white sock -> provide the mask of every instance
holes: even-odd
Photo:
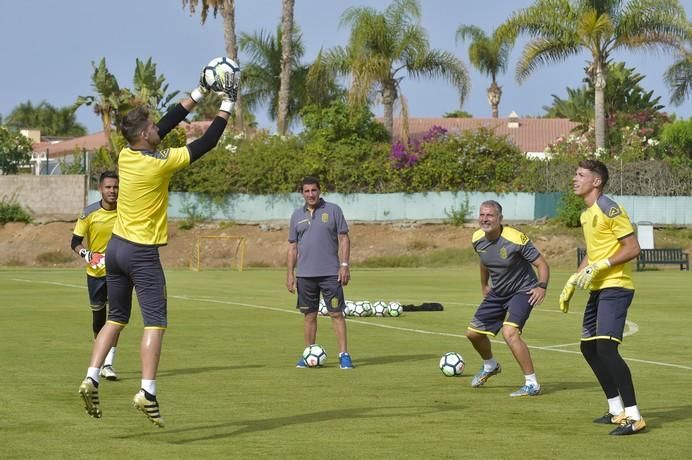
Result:
[[[156,380],[148,380],[142,379],[141,382],[141,388],[152,395],[156,395]]]
[[[95,367],[89,367],[87,371],[87,373],[86,377],[91,379],[97,383],[101,382],[100,381],[100,369]]]
[[[111,348],[108,354],[105,359],[104,366],[112,366],[115,358],[116,352],[116,347],[111,347]]]
[[[625,409],[621,398],[619,395],[613,398],[609,398],[608,400],[609,413],[613,415],[620,415]]]
[[[627,417],[634,420],[640,420],[641,416],[637,405],[633,406],[627,407],[626,406],[624,410]]]
[[[536,375],[534,372],[533,374],[525,375],[525,384],[528,385],[532,385],[536,387],[540,386],[539,385],[537,381]]]
[[[489,358],[491,359],[484,360],[484,371],[489,372],[494,370],[497,366],[497,362],[494,357]]]

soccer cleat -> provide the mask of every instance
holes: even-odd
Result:
[[[343,369],[353,369],[353,366],[351,358],[349,354],[350,353],[342,352],[344,353],[340,353],[339,357],[340,363],[340,368]]]
[[[85,409],[88,415],[95,418],[101,418],[102,414],[100,407],[100,402],[98,392],[98,388],[91,378],[85,378],[79,387],[79,393],[83,400]]]
[[[635,420],[628,417],[624,417],[620,422],[618,427],[611,431],[609,434],[618,436],[625,435],[629,435],[634,434],[640,432],[646,428],[646,424],[644,419]]]
[[[159,405],[156,400],[152,401],[148,400],[145,395],[144,390],[140,390],[133,398],[133,407],[139,410],[146,415],[149,420],[158,427],[163,428],[165,425],[163,420],[160,414]]]
[[[301,357],[296,364],[296,368],[302,368],[300,369],[307,368],[308,368],[308,366],[304,359]]]
[[[100,372],[100,376],[110,381],[115,381],[118,379],[117,375],[112,366],[113,365],[106,365],[101,368]]]
[[[541,387],[539,384],[534,385],[532,384],[526,384],[516,391],[510,394],[511,397],[534,396],[540,395]]]
[[[622,414],[618,415],[614,415],[609,412],[606,413],[606,414],[593,420],[593,423],[600,424],[619,424],[618,422],[613,419],[615,418],[620,418],[624,416],[624,411]]]
[[[496,368],[491,371],[485,371],[483,367],[481,369],[473,378],[471,384],[472,387],[479,387],[485,384],[489,378],[500,373],[501,373],[501,367],[498,362]]]

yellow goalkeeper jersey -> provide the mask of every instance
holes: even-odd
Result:
[[[117,215],[117,210],[106,210],[101,207],[101,200],[87,206],[79,217],[72,234],[83,238],[82,245],[86,248],[93,252],[104,254],[108,243],[112,234]],[[95,277],[106,277],[106,272],[105,267],[97,268],[93,268],[88,264],[86,271],[88,275]]]
[[[634,230],[625,209],[609,198],[602,194],[594,204],[581,214],[580,221],[584,234],[587,250],[588,263],[599,261],[610,257],[616,253],[620,246],[619,240],[633,234]],[[593,279],[590,290],[598,290],[609,287],[618,287],[634,289],[631,273],[631,264],[629,263],[615,265],[601,271],[598,276]]]
[[[128,147],[121,150],[118,160],[118,170],[120,181],[118,204],[118,216],[113,230],[113,234],[133,243],[148,245],[166,245],[168,238],[167,209],[168,205],[168,190],[170,179],[174,173],[190,164],[190,156],[187,146],[167,149],[160,152],[145,150],[135,150]]]

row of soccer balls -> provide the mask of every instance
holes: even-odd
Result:
[[[440,357],[439,367],[444,376],[453,377],[462,375],[465,365],[463,358],[458,352],[447,352]],[[302,356],[308,367],[321,367],[326,363],[327,355],[325,348],[317,344],[312,344],[305,348]]]
[[[345,300],[346,306],[343,312],[345,316],[352,316],[361,317],[376,316],[383,317],[387,316],[394,317],[398,317],[402,315],[403,311],[402,305],[398,302],[394,301],[390,302],[376,301],[372,303],[366,300],[360,301]],[[329,314],[325,303],[323,299],[320,299],[319,308],[319,313],[325,317]]]

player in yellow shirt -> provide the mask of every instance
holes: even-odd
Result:
[[[157,426],[164,427],[156,394],[156,377],[162,346],[162,339],[167,326],[167,301],[165,276],[160,262],[159,246],[167,244],[168,235],[167,222],[168,188],[171,177],[175,172],[186,167],[214,147],[223,133],[237,97],[239,73],[218,82],[224,88],[220,93],[223,99],[218,113],[203,136],[184,147],[156,150],[162,138],[183,120],[209,89],[203,79],[190,96],[175,106],[157,123],[153,122],[147,109],[141,106],[124,115],[120,128],[129,145],[121,150],[118,160],[120,184],[117,219],[106,252],[109,309],[107,323],[101,330],[95,342],[86,376],[78,389],[87,412],[91,417],[100,418],[102,414],[98,392],[99,370],[115,337],[129,322],[132,304],[132,288],[136,291],[144,323],[144,330],[140,348],[142,375],[140,390],[133,397],[133,405]]]
[[[104,256],[107,244],[111,237],[117,214],[117,202],[119,190],[119,177],[114,171],[106,171],[99,176],[99,191],[101,195],[101,200],[91,204],[84,209],[75,226],[71,243],[72,250],[80,256],[86,263],[87,284],[92,314],[92,327],[95,339],[106,322],[107,288],[105,262]],[[110,380],[117,380],[117,375],[113,367],[118,339],[117,335],[100,371],[100,376]]]
[[[603,194],[609,175],[606,165],[597,160],[585,160],[580,162],[573,180],[574,193],[583,198],[587,208],[581,215],[580,220],[585,238],[587,253],[577,272],[570,277],[560,296],[560,309],[567,314],[570,299],[577,287],[591,291],[584,312],[581,343],[581,352],[597,378],[606,396],[609,410],[605,415],[594,420],[594,423],[613,424],[619,425],[609,433],[613,435],[628,435],[640,432],[647,426],[638,409],[630,369],[619,353],[618,346],[622,342],[626,316],[634,296],[634,285],[632,281],[630,261],[638,256],[640,248],[628,216],[624,208]]]

